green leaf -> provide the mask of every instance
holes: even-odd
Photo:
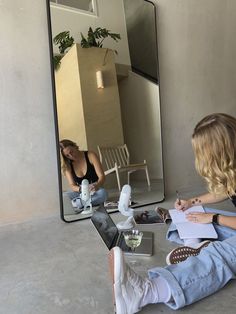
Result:
[[[61,60],[63,56],[64,55],[55,55],[54,54],[53,59],[54,70],[58,70],[61,64]]]
[[[64,54],[68,48],[70,48],[74,43],[74,38],[71,36],[69,31],[65,31],[60,33],[53,38],[53,43],[56,45],[58,45],[59,52],[62,54]]]
[[[89,28],[87,36],[87,39],[84,37],[82,33],[80,33],[81,35],[81,46],[85,48],[92,47],[103,47],[103,40],[108,37],[109,37],[116,41],[117,42],[121,39],[120,34],[112,33],[108,30],[105,28],[97,27],[94,31],[91,26]]]

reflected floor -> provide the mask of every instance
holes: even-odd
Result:
[[[147,184],[147,181],[132,181],[130,185],[131,185],[132,190],[131,195],[132,206],[133,208],[147,204],[156,202],[160,202],[163,201],[164,197],[164,188],[163,181],[162,179],[158,179],[156,180],[151,180],[151,183],[150,188]],[[108,189],[108,195],[109,200],[114,201],[118,201],[120,193],[118,189]]]
[[[164,198],[164,189],[163,180],[151,180],[151,186],[149,187],[146,181],[132,181],[131,186],[132,190],[131,197],[132,206],[131,207],[135,208],[149,204],[157,202],[161,202]],[[63,202],[64,212],[64,216],[66,221],[70,221],[87,218],[91,216],[91,214],[80,214],[82,213],[77,214],[75,213],[70,200],[64,198]],[[107,202],[116,203],[119,201],[120,191],[117,189],[107,189],[108,194],[108,198]],[[107,211],[111,213],[117,211],[117,206],[107,206]],[[95,210],[99,207],[97,206],[92,208]]]

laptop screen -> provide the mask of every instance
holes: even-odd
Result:
[[[105,208],[101,206],[97,211],[95,211],[91,218],[91,219],[93,223],[103,240],[107,246],[109,250],[112,248],[117,238],[118,238],[119,232],[115,224],[108,213],[106,212]]]

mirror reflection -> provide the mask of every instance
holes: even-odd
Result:
[[[146,204],[161,202],[164,198],[160,113],[159,85],[156,34],[155,7],[150,1],[138,0],[98,0],[91,3],[96,3],[97,15],[91,14],[76,10],[65,10],[54,3],[51,7],[52,38],[59,40],[54,42],[54,54],[58,62],[55,72],[58,122],[62,168],[63,202],[63,209],[65,221],[70,221],[90,217],[92,212],[97,205],[105,202],[106,209],[111,212],[117,210],[117,204],[122,186],[127,183],[131,185],[132,191],[130,203],[132,207],[140,207]]]

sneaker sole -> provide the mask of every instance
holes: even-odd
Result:
[[[208,245],[212,242],[207,240],[207,241],[202,242],[198,248],[194,248],[187,246],[179,247],[173,250],[168,254],[166,258],[166,262],[168,265],[177,264],[186,260],[188,257],[193,256],[197,256],[203,248],[208,246]]]
[[[125,302],[123,299],[121,285],[124,276],[122,264],[124,263],[123,258],[123,254],[119,247],[115,247],[110,251],[109,256],[109,265],[110,273],[112,278],[113,286],[113,296],[114,312],[117,314],[128,314],[126,310]]]

